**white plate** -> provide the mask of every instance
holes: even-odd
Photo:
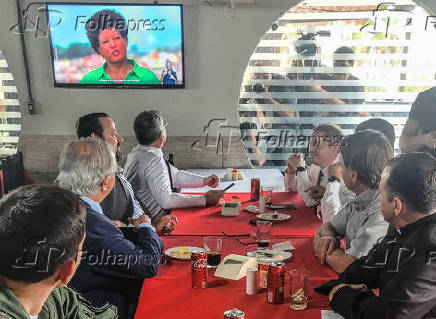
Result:
[[[174,247],[170,248],[165,251],[165,255],[179,260],[190,260],[191,258],[191,252],[197,250],[203,250],[202,248],[189,246],[180,246],[178,247]]]
[[[251,252],[247,252],[247,256],[249,257],[253,257],[257,258],[257,261],[263,263],[268,263],[276,261],[285,261],[292,257],[292,253],[284,251],[278,250],[271,250],[268,249],[264,250],[259,250]],[[264,254],[264,253],[273,255],[272,257],[268,257],[262,254]]]
[[[260,214],[256,215],[257,218],[262,220],[273,221],[281,221],[288,220],[291,216],[286,214],[278,213],[262,213],[264,214]],[[277,218],[274,218],[275,215],[277,215]]]

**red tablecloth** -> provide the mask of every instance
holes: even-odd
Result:
[[[336,277],[335,273],[327,267],[320,265],[312,253],[312,242],[311,238],[283,236],[273,236],[272,243],[290,240],[297,250],[292,251],[293,256],[286,262],[285,283],[285,303],[278,305],[266,303],[266,292],[260,292],[252,296],[245,295],[245,278],[235,281],[213,277],[214,270],[209,270],[209,287],[205,289],[191,289],[190,261],[169,260],[166,264],[161,265],[158,275],[152,279],[147,279],[143,287],[135,319],[150,318],[168,319],[181,318],[223,318],[224,311],[236,307],[244,311],[249,319],[282,318],[320,318],[320,310],[328,308],[328,301],[327,297],[314,293],[313,288],[328,280]],[[303,311],[294,311],[289,308],[289,268],[304,267],[310,271],[308,310]],[[168,236],[164,238],[165,248],[185,245],[202,247],[202,236]],[[256,245],[244,246],[238,243],[232,238],[223,238],[222,256],[232,253],[244,254],[244,248],[255,249]]]
[[[179,222],[173,232],[173,235],[221,235],[222,230],[229,234],[243,234],[251,231],[255,231],[255,226],[249,224],[250,219],[256,219],[256,214],[250,213],[241,209],[240,215],[235,217],[221,216],[221,206],[214,207],[181,209],[174,209],[173,212],[178,218]],[[298,210],[279,210],[278,212],[291,215],[289,220],[281,222],[274,222],[272,230],[272,235],[303,236],[313,236],[318,228],[321,226],[321,222],[315,215],[312,208],[306,207],[300,197],[297,193],[273,193],[273,204],[295,204]],[[258,206],[258,202],[249,201],[251,195],[244,192],[240,194],[241,207],[243,208],[249,205],[254,205]],[[224,200],[230,201],[233,194],[225,194]],[[267,209],[268,213],[274,211]]]

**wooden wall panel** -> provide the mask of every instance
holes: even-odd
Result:
[[[207,148],[204,137],[169,137],[169,138],[163,150],[166,157],[170,153],[174,154],[175,162],[176,166],[181,169],[198,168],[249,168],[250,165],[242,143],[238,139],[234,139],[229,144],[229,138],[223,138],[224,144],[223,149],[220,144],[216,148],[216,140],[208,140]],[[58,171],[58,158],[64,146],[70,141],[74,139],[74,136],[31,135],[22,135],[20,138],[20,148],[23,152],[25,169],[29,172],[30,176],[40,183],[52,183],[56,176]],[[126,136],[122,148],[125,155],[137,144],[134,136]],[[199,141],[196,148],[192,148],[192,143]]]

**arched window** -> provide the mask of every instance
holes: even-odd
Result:
[[[418,93],[436,85],[436,56],[429,47],[436,35],[435,28],[436,18],[432,18],[424,9],[411,0],[397,0],[384,3],[379,1],[319,0],[307,0],[287,10],[262,37],[250,59],[242,81],[238,112],[243,142],[253,167],[277,167],[283,170],[290,153],[307,153],[308,142],[313,128],[322,123],[335,123],[341,126],[345,135],[352,133],[356,125],[371,117],[386,118],[394,127],[397,135],[396,148],[398,152],[398,138],[405,123],[411,106]]]
[[[21,129],[21,117],[20,108],[17,90],[13,77],[9,70],[7,62],[1,51],[0,52],[0,155],[12,155],[17,152],[19,137]]]

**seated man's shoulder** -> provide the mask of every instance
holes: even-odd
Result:
[[[102,234],[110,233],[112,235],[114,233],[119,234],[120,232],[117,227],[113,224],[111,220],[103,214],[95,211],[90,207],[86,205],[87,217],[86,225],[87,239],[90,239],[92,236],[92,234],[98,234],[100,238]]]
[[[59,318],[73,318],[77,319],[86,318],[97,318],[112,319],[118,318],[116,307],[108,304],[101,307],[95,307],[93,306],[77,292],[73,289],[69,287],[55,288],[46,301],[40,315],[42,315],[45,311],[49,313],[57,313]]]
[[[15,319],[15,318],[4,312],[3,313],[0,309],[0,319]]]
[[[436,99],[436,86],[434,87],[433,87],[429,89],[427,91],[423,91],[425,92],[429,95],[435,99]]]

